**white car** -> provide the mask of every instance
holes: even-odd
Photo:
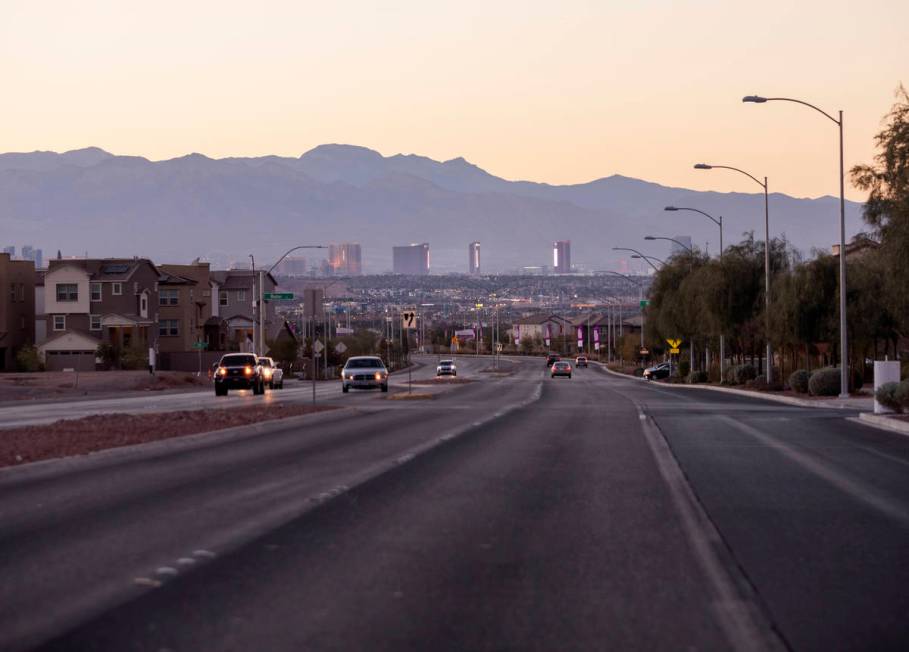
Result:
[[[440,361],[437,367],[437,377],[444,376],[444,375],[457,376],[457,369],[455,364],[453,360],[449,359],[445,359]]]
[[[388,392],[388,372],[381,358],[377,356],[356,356],[348,359],[341,373],[342,381],[342,392],[347,393],[350,388],[359,389],[379,388],[383,392]]]
[[[269,357],[260,357],[258,360],[262,370],[264,383],[271,389],[283,389],[283,371],[280,367],[276,365],[273,359]]]

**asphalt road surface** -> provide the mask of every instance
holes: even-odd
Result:
[[[482,361],[463,361],[461,372],[476,382],[450,388],[429,402],[383,402],[352,393],[354,409],[262,426],[223,436],[204,436],[0,471],[0,649],[118,650],[647,649],[907,649],[909,620],[909,439],[849,421],[844,411],[792,407],[701,390],[680,390],[607,375],[598,369],[577,370],[573,379],[550,380],[540,359],[507,362],[511,375],[485,374]]]

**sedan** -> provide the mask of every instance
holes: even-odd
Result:
[[[437,376],[449,375],[452,376],[457,376],[457,369],[455,364],[453,360],[449,359],[445,359],[440,361],[437,367]]]
[[[378,388],[383,392],[388,392],[388,372],[381,358],[377,356],[359,356],[349,358],[342,371],[342,392],[347,393],[351,388],[360,389]]]
[[[583,367],[586,368],[588,367],[588,358],[583,355],[576,357],[576,367],[579,368]]]
[[[553,363],[551,370],[551,378],[555,378],[557,376],[567,376],[570,380],[572,373],[572,368],[569,362],[565,361],[558,361]]]
[[[263,379],[270,389],[283,389],[283,371],[280,367],[276,365],[273,359],[268,357],[259,357],[259,363],[262,367]]]
[[[644,370],[643,377],[648,380],[667,378],[671,372],[671,363],[667,362],[664,362],[648,368]]]

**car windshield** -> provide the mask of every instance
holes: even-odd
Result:
[[[441,366],[449,366],[453,365],[453,362],[450,360],[442,360],[440,363]]]
[[[270,359],[266,358],[259,358],[259,364],[264,367],[271,367],[272,365]]]
[[[350,359],[345,366],[345,368],[350,369],[375,368],[384,368],[383,362],[378,358],[357,358],[355,359]]]
[[[221,362],[221,366],[254,366],[257,364],[257,360],[255,356],[247,354],[237,354],[233,355],[227,355],[222,358]]]

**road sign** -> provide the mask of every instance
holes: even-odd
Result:
[[[268,292],[264,293],[264,300],[294,300],[294,293],[290,292]]]
[[[648,307],[650,302],[649,300],[640,300],[639,305],[641,309]]]
[[[402,319],[402,329],[416,329],[416,313],[413,311],[405,311],[401,313]]]
[[[641,348],[640,351],[640,355],[644,356],[649,355],[650,352],[649,349],[645,348]]]
[[[502,343],[497,343],[496,346],[496,351],[500,353],[502,352],[503,348],[503,347]]]
[[[680,353],[680,349],[678,348],[671,348],[669,351],[670,354],[678,354]]]
[[[678,349],[681,344],[683,340],[679,339],[667,339],[666,341],[672,349]],[[677,354],[677,351],[673,351],[676,352]]]
[[[316,354],[320,354],[324,348],[324,345],[318,340],[317,339],[313,346],[313,350],[314,350]]]
[[[337,353],[342,354],[347,350],[346,346],[343,342],[339,342],[334,348]]]
[[[197,341],[192,344],[192,348],[196,350],[203,350],[207,348],[208,347],[208,343],[204,341]]]
[[[352,335],[354,332],[354,328],[342,327],[340,326],[336,328],[336,335]]]

